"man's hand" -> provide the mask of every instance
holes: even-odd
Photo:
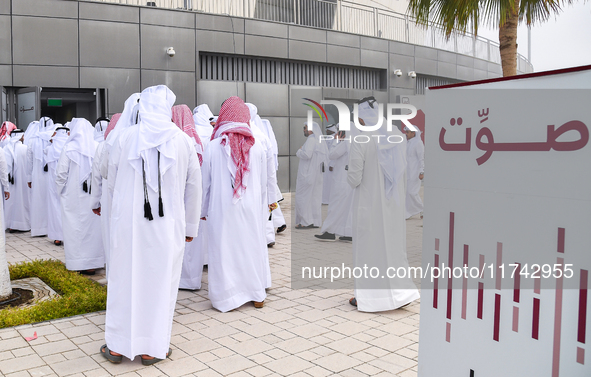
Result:
[[[28,187],[31,188],[32,184],[31,186],[31,182],[28,182]]]
[[[188,242],[192,242],[193,241],[193,237],[186,237],[185,241]]]
[[[269,205],[269,210],[272,211],[278,208],[278,207],[277,203],[274,203]]]
[[[95,209],[92,209],[92,212],[97,215],[100,216],[101,216],[101,207],[99,207]]]
[[[4,195],[5,200],[8,200],[10,198],[10,194],[7,190],[6,192],[5,190]]]
[[[206,217],[201,217],[200,220],[206,221]]]
[[[423,180],[424,176],[424,173],[420,173],[419,175],[419,179],[422,180]]]

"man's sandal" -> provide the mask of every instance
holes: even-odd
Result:
[[[152,365],[161,361],[165,359],[154,358],[150,359],[145,359],[141,357],[141,359],[142,365],[147,366]],[[170,357],[171,353],[172,355],[172,350],[170,347],[169,350],[166,356],[166,358]]]
[[[100,352],[102,355],[104,357],[112,363],[117,364],[118,364],[122,362],[122,357],[121,355],[117,356],[111,354],[111,349],[110,351],[108,347],[105,343],[100,349]]]
[[[260,302],[253,301],[254,307],[258,309],[263,308],[264,306],[264,301]]]
[[[349,302],[351,305],[357,307],[357,301],[355,297],[354,297],[350,299]]]

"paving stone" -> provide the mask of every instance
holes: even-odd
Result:
[[[57,341],[37,346],[32,347],[39,356],[45,356],[62,353],[64,352],[78,349],[78,346],[71,341],[67,339],[63,340]]]
[[[99,366],[92,358],[86,357],[70,360],[69,360],[54,364],[51,365],[51,368],[60,376],[64,376],[93,370],[98,368]]]
[[[4,375],[21,371],[38,367],[45,365],[45,362],[38,355],[34,354],[35,355],[31,355],[10,359],[0,362],[0,372]]]
[[[155,365],[160,370],[166,375],[170,377],[177,377],[182,376],[188,374],[195,373],[202,370],[207,369],[207,366],[193,357],[186,357],[181,359],[175,360],[165,360]]]
[[[223,359],[217,360],[209,363],[209,367],[219,373],[225,376],[233,373],[254,367],[256,364],[243,356],[239,355],[234,355]]]
[[[340,372],[358,365],[362,364],[362,362],[354,358],[341,354],[334,354],[315,360],[314,363],[319,365],[324,368],[336,373]]]
[[[291,355],[284,358],[272,361],[263,365],[267,368],[273,371],[277,374],[285,375],[289,375],[303,370],[308,369],[314,366],[313,364],[303,359],[296,356]]]

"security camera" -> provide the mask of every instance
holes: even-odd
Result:
[[[173,57],[175,54],[176,53],[173,47],[169,47],[168,49],[167,47],[166,53],[169,57]]]
[[[394,72],[394,73],[397,77],[401,77],[402,75],[402,70],[400,69],[396,69]]]
[[[414,79],[418,76],[417,75],[415,71],[410,71],[408,74],[409,77],[413,79]]]

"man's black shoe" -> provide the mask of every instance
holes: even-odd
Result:
[[[343,237],[339,237],[340,242],[341,241],[348,242],[352,242],[352,237],[351,237],[341,236]]]
[[[286,224],[283,224],[283,225],[277,228],[277,233],[281,233],[282,232],[287,228]]]
[[[330,232],[326,232],[321,235],[315,235],[315,237],[321,241],[336,241],[336,239],[335,234],[329,233]]]

